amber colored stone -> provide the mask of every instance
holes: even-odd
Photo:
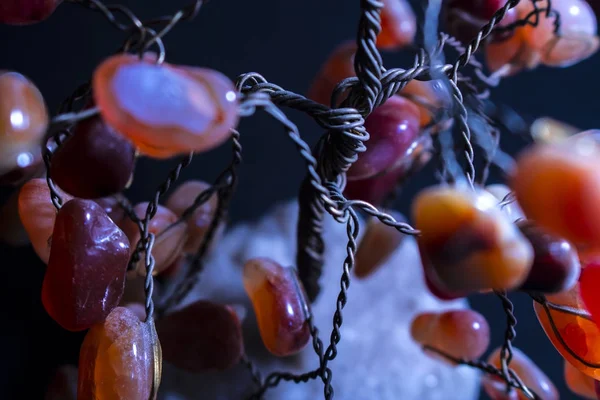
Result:
[[[77,388],[78,372],[76,366],[64,365],[57,369],[46,390],[44,400],[77,400]]]
[[[39,22],[48,18],[62,1],[63,0],[2,0],[0,3],[0,23],[12,25],[25,25]]]
[[[178,221],[177,216],[171,211],[165,207],[159,205],[155,216],[150,220],[148,232],[155,234],[155,241],[153,246],[152,253],[155,259],[155,264],[153,274],[159,274],[171,264],[181,254],[182,248],[186,240],[186,224]],[[129,239],[131,245],[131,252],[135,252],[135,248],[141,237],[138,225],[126,217],[121,227]],[[143,219],[147,211],[148,203],[144,202],[136,205],[133,209],[138,218]],[[136,265],[135,271],[144,276],[146,275],[144,260],[142,259]]]
[[[113,196],[109,196],[93,200],[102,207],[109,217],[118,225],[122,224],[123,220],[126,216],[126,212],[120,205],[117,197]]]
[[[409,4],[406,0],[383,0],[383,7],[381,11],[381,31],[377,37],[376,46],[381,49],[392,50],[400,49],[413,43],[415,37],[417,25],[416,21],[416,17]]]
[[[524,384],[538,396],[540,400],[559,400],[559,394],[552,382],[536,364],[517,348],[513,348],[513,358],[508,366],[517,374]],[[506,383],[499,380],[499,377],[488,375],[482,379],[482,385],[487,394],[494,400],[507,400],[512,399],[525,400],[530,399],[521,392],[513,389],[510,393],[518,393],[512,397],[506,397]],[[487,362],[493,365],[497,368],[501,368],[501,348],[497,348],[488,358]]]
[[[105,322],[94,325],[87,334],[81,346],[79,361],[78,400],[146,400],[154,398],[152,389],[155,378],[155,373],[160,376],[160,368],[155,368],[155,361],[159,366],[161,362],[160,344],[152,323],[143,323],[133,312],[126,308],[118,307],[109,314]]]
[[[542,228],[550,232],[563,237],[576,245],[597,245],[600,241],[600,208],[596,207],[600,199],[600,146],[591,138],[582,137],[577,139],[573,138],[554,145],[538,145],[520,154],[517,160],[517,167],[510,179],[510,185],[514,191],[518,201],[525,214]]]
[[[559,142],[568,138],[578,133],[578,129],[563,122],[547,117],[542,117],[535,120],[530,127],[532,137],[537,143],[550,144]]]
[[[55,152],[51,162],[50,175],[55,183],[68,193],[76,197],[92,199],[113,195],[124,190],[132,177],[135,161],[135,150],[132,144],[104,122],[101,117],[97,116],[83,121],[76,125],[71,136]]]
[[[475,311],[462,309],[447,311],[439,313],[429,312],[418,314],[411,323],[411,336],[415,341],[424,346],[429,346],[446,353],[456,358],[469,359],[477,359],[484,353],[489,345],[490,337],[489,325],[483,316]]]
[[[187,253],[196,253],[200,246],[212,221],[215,212],[218,205],[218,198],[215,192],[205,203],[195,209],[195,210],[187,219],[187,239],[182,250]],[[192,206],[197,196],[210,187],[209,183],[195,180],[191,180],[182,184],[171,194],[166,203],[166,207],[175,213],[176,216],[181,218],[183,214],[188,207]],[[224,225],[221,225],[215,233],[212,243],[216,243],[219,237],[223,232]]]
[[[24,227],[19,216],[18,209],[19,190],[15,190],[6,201],[5,203],[0,206],[0,241],[14,247],[24,246],[29,244],[29,238],[27,232]]]
[[[20,168],[25,168],[34,163],[48,126],[49,119],[44,99],[35,85],[20,73],[0,71],[0,176]],[[2,12],[0,4],[0,18]]]
[[[505,40],[497,42],[491,42],[486,45],[485,49],[486,63],[491,72],[497,72],[502,70],[501,76],[508,76],[513,75],[525,69],[534,69],[541,63],[541,56],[540,52],[530,47],[525,40],[525,35],[523,29],[517,28],[512,36]]]
[[[125,235],[106,214],[98,204],[90,200],[74,199],[63,205],[56,217],[49,260],[42,288],[42,299],[44,307],[50,316],[65,329],[72,331],[84,330],[95,324],[103,321],[113,308],[117,306],[123,294],[126,270],[129,259],[129,243]]]
[[[406,236],[393,227],[386,225],[376,218],[372,217],[366,225],[366,231],[360,242],[355,255],[354,274],[359,278],[365,278],[373,273],[388,260],[391,255],[396,251]],[[389,214],[397,221],[406,223],[406,219],[400,213],[393,211],[385,211]]]
[[[525,218],[524,214],[520,207],[516,199],[511,202],[500,207],[505,214],[509,217],[511,221],[514,221]],[[508,186],[501,184],[494,184],[486,187],[485,190],[492,194],[498,200],[498,204],[502,203],[510,192],[510,188]]]
[[[546,334],[551,342],[563,358],[585,374],[595,379],[600,379],[600,330],[594,322],[581,316],[577,316],[570,313],[549,308],[548,313],[540,303],[534,302],[534,309],[538,319]],[[565,306],[581,312],[585,312],[585,307],[581,298],[579,285],[575,285],[571,290],[562,293],[545,296],[548,301],[561,306]],[[598,367],[588,366],[582,363],[570,354],[565,345],[578,357],[593,365],[597,365]],[[562,342],[553,329],[552,322],[561,338]]]
[[[497,199],[487,192],[479,189],[471,191],[468,187],[436,186],[422,191],[413,202],[413,218],[416,228],[421,231],[418,242],[424,268],[433,268],[446,292],[478,291],[486,289],[509,289],[517,287],[524,282],[530,270],[533,259],[533,249],[525,238],[497,206]]]
[[[354,58],[357,48],[356,41],[345,41],[336,47],[326,62],[322,66],[314,80],[308,92],[307,97],[322,104],[330,105],[331,100],[331,96],[336,85],[346,78],[355,76],[354,67]],[[337,100],[344,100],[342,98]]]
[[[157,331],[161,340],[164,359],[177,367],[188,371],[197,373],[209,370],[224,370],[235,366],[239,361],[244,350],[241,326],[238,318],[235,312],[227,306],[200,300],[172,313],[167,315],[157,323]]]
[[[287,356],[295,354],[305,347],[311,337],[308,322],[310,311],[305,292],[295,270],[290,267],[285,268],[270,259],[262,258],[258,258],[247,261],[244,267],[243,280],[245,289],[253,305],[260,333],[265,347],[276,356]]]
[[[595,380],[592,378],[584,374],[565,360],[564,365],[564,375],[565,381],[569,389],[572,392],[585,399],[593,400],[597,400],[595,385]]]
[[[29,237],[33,248],[42,261],[47,264],[49,259],[50,251],[50,242],[55,222],[57,211],[51,200],[50,192],[45,179],[32,179],[20,188],[18,203],[19,215],[22,223]],[[73,198],[61,192],[58,192],[65,203]]]
[[[164,64],[158,65],[148,58],[141,60],[135,55],[120,54],[109,58],[96,69],[93,79],[94,99],[105,121],[136,145],[142,153],[157,158],[168,158],[179,154],[207,151],[221,144],[229,138],[231,129],[235,127],[238,121],[237,104],[237,95],[232,82],[221,73],[208,69]]]

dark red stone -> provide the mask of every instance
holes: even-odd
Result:
[[[0,0],[0,23],[15,25],[22,25],[36,23],[48,18],[62,1],[63,0]]]
[[[116,197],[111,196],[95,199],[95,202],[99,204],[113,221],[115,224],[119,225],[126,216],[125,210],[121,207]]]
[[[445,0],[442,14],[445,21],[447,32],[464,43],[468,43],[475,38],[479,30],[486,24],[487,24],[495,13],[506,4],[507,0]],[[501,27],[514,23],[517,19],[517,13],[514,7],[506,13],[499,25]],[[491,35],[492,39],[499,39],[507,37],[508,32],[502,33],[493,31]]]

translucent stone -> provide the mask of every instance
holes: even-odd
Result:
[[[483,316],[474,310],[453,310],[440,313],[429,312],[418,314],[413,320],[411,326],[411,336],[415,341],[424,346],[429,346],[442,351],[454,357],[470,360],[479,358],[486,350],[489,345],[490,337],[489,325]],[[444,361],[450,361],[442,357]]]
[[[517,160],[517,167],[510,180],[510,185],[513,189],[520,205],[527,217],[533,220],[542,228],[550,232],[563,237],[576,245],[594,245],[600,242],[600,209],[596,206],[600,200],[600,146],[591,137],[576,138],[553,145],[537,145],[521,153]]]
[[[524,282],[530,270],[533,259],[533,249],[525,238],[497,206],[497,199],[487,192],[478,189],[474,191],[466,187],[438,186],[421,191],[413,203],[413,219],[417,228],[421,231],[418,242],[424,268],[432,268],[438,276],[444,290],[450,292],[478,291],[486,289],[509,289],[517,287]]]
[[[378,48],[389,50],[393,50],[400,49],[413,43],[415,37],[417,25],[416,21],[416,17],[409,4],[406,0],[383,0],[384,7],[381,11],[381,30],[377,38],[376,44]]]
[[[388,259],[398,248],[406,236],[394,228],[384,224],[379,219],[371,217],[367,223],[365,233],[360,242],[357,250],[355,256],[354,274],[359,278],[365,278],[375,272],[381,265],[385,264]],[[397,221],[402,222],[407,220],[400,213],[393,211],[385,211],[389,214]]]
[[[153,382],[158,381],[154,385],[156,390],[160,378],[162,358],[160,352],[160,344],[152,323],[143,323],[133,312],[126,308],[118,307],[109,314],[105,322],[94,325],[86,335],[81,347],[79,361],[78,400],[144,400],[153,399]]]
[[[77,331],[87,329],[97,323],[102,322],[111,311],[119,304],[124,288],[126,270],[129,259],[129,243],[125,235],[96,203],[90,200],[74,199],[63,205],[56,217],[49,260],[42,287],[42,302],[49,315],[66,330]]]
[[[506,4],[506,0],[454,0],[443,3],[443,14],[446,26],[446,31],[466,45],[474,39],[481,28],[490,21],[495,12],[501,8]],[[508,11],[498,26],[507,26],[516,21],[517,17],[517,11],[513,8]],[[491,38],[495,40],[497,36],[507,36],[498,32],[492,31]]]
[[[142,153],[157,158],[167,158],[180,154],[207,151],[221,144],[229,138],[231,129],[235,127],[238,121],[237,108],[237,95],[232,82],[221,73],[208,69],[164,64],[158,66],[148,58],[141,60],[137,56],[121,54],[111,57],[100,65],[94,73],[93,86],[95,101],[107,123],[134,143]]]
[[[509,366],[519,377],[527,387],[533,391],[538,396],[540,400],[559,400],[559,394],[554,385],[539,367],[521,351],[517,348],[513,348],[513,357]],[[506,392],[506,383],[495,376],[487,375],[482,380],[482,385],[487,394],[494,400],[513,400],[511,399],[525,400],[529,399],[521,391],[511,390],[511,397],[507,397]],[[501,348],[497,348],[488,358],[487,362],[501,369],[501,362],[500,358],[501,352]]]
[[[354,58],[357,48],[355,41],[345,41],[336,48],[323,65],[314,80],[308,92],[307,97],[322,104],[329,105],[331,101],[331,96],[334,89],[337,84],[346,78],[355,76],[354,67]]]
[[[57,369],[46,390],[44,400],[77,400],[77,388],[78,372],[76,366],[64,365]]]
[[[218,198],[215,192],[206,202],[199,206],[187,220],[187,240],[183,248],[184,252],[193,254],[197,252],[206,234],[210,225],[218,204]],[[197,196],[210,187],[209,183],[195,180],[190,180],[179,186],[170,196],[166,203],[166,207],[175,213],[176,217],[182,217],[183,213],[188,207],[192,206]],[[217,230],[212,242],[213,244],[217,242],[218,238],[223,232],[224,225],[221,225]]]
[[[600,261],[592,261],[584,264],[579,278],[580,294],[586,309],[589,311],[594,321],[600,321],[600,293],[598,290],[598,286],[600,282]]]
[[[152,253],[155,259],[154,275],[161,273],[166,268],[181,254],[182,248],[186,240],[186,224],[178,222],[178,217],[171,211],[167,208],[159,205],[156,214],[150,221],[148,228],[149,233],[153,233],[155,237]],[[135,251],[135,247],[140,240],[141,236],[138,225],[127,217],[122,224],[122,228],[131,243],[131,252]],[[143,219],[147,212],[148,202],[144,202],[136,205],[133,209],[138,218]],[[141,275],[146,276],[144,259],[141,259],[136,265],[135,270]]]
[[[366,119],[365,126],[370,135],[369,140],[365,143],[367,148],[365,152],[359,154],[358,159],[350,168],[347,173],[347,178],[353,180],[370,178],[389,169],[392,169],[397,162],[402,159],[418,139],[420,133],[419,124],[419,110],[415,104],[401,96],[393,96],[382,105],[374,110]]]
[[[535,120],[530,127],[532,136],[537,143],[551,144],[559,142],[568,138],[578,133],[578,129],[563,122],[547,117],[542,117]]]
[[[48,18],[62,1],[63,0],[2,0],[0,7],[0,23],[12,25],[25,25],[39,22]]]
[[[508,76],[513,75],[525,69],[534,69],[541,63],[541,56],[540,52],[530,47],[525,40],[525,34],[522,28],[517,28],[510,38],[501,41],[488,43],[485,48],[486,63],[490,71],[497,73],[501,76]]]
[[[47,264],[49,259],[50,251],[50,242],[55,223],[57,211],[51,200],[50,192],[45,179],[33,179],[23,185],[19,193],[18,206],[20,219],[29,237],[33,248],[42,261]],[[64,202],[71,200],[71,196],[59,192]]]
[[[0,176],[17,169],[25,168],[33,164],[39,155],[39,148],[48,126],[49,118],[43,97],[35,85],[21,74],[14,72],[0,71]],[[3,14],[2,5],[0,5],[0,19]]]
[[[598,399],[595,388],[595,380],[581,372],[569,363],[565,361],[564,364],[564,375],[565,381],[569,389],[572,392],[585,399],[594,400]]]
[[[45,172],[45,168],[42,157],[41,146],[21,151],[17,157],[17,165],[12,169],[0,176],[0,186],[9,186],[18,187],[31,179],[44,176]]]
[[[585,374],[595,379],[600,379],[600,330],[594,322],[581,316],[549,308],[547,312],[542,305],[534,301],[534,309],[538,319],[546,334],[551,342],[563,358]],[[571,290],[562,293],[546,296],[548,301],[558,305],[572,308],[576,311],[585,312],[585,308],[581,298],[579,285],[575,285]],[[578,357],[593,365],[597,365],[599,367],[589,366],[582,363],[568,351],[565,345]],[[556,329],[556,333],[552,326],[552,321]]]
[[[511,202],[500,207],[504,213],[508,216],[511,221],[514,221],[525,218],[524,214],[516,200]],[[486,187],[485,190],[492,194],[497,199],[499,205],[510,193],[510,189],[508,186],[501,184],[494,184]]]
[[[565,291],[573,287],[576,283],[581,271],[581,267],[577,251],[571,243],[558,236],[548,233],[538,227],[534,223],[524,220],[516,223],[522,233],[530,242],[534,250],[534,259],[531,270],[526,280],[521,287],[522,290],[536,291],[547,293],[553,293]]]
[[[253,305],[260,333],[265,347],[273,354],[277,356],[287,356],[295,354],[304,348],[311,338],[308,320],[310,313],[306,295],[294,269],[290,267],[285,268],[273,261],[265,258],[257,258],[248,261],[244,266],[243,279],[244,287]]]
[[[14,247],[29,245],[29,238],[27,232],[23,226],[18,211],[18,205],[19,191],[15,190],[10,196],[6,202],[0,206],[0,241]]]
[[[99,116],[82,121],[73,129],[73,135],[61,146],[57,149],[52,159],[50,174],[52,178],[63,190],[76,197],[91,199],[100,198],[118,193],[125,189],[132,177],[135,160],[135,150],[131,143],[106,124]]]
[[[226,306],[201,300],[165,316],[157,325],[157,331],[161,340],[164,359],[179,368],[197,373],[209,370],[226,370],[238,364],[244,350],[242,334],[240,322],[235,312]]]

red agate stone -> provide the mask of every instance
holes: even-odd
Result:
[[[581,297],[585,305],[585,307],[590,313],[595,322],[600,322],[600,292],[598,289],[600,286],[600,261],[594,261],[596,262],[586,263],[583,267],[579,281]]]
[[[158,65],[148,58],[141,60],[133,55],[122,54],[111,57],[101,64],[94,73],[93,86],[95,101],[105,121],[136,145],[142,153],[157,158],[168,158],[179,154],[208,151],[226,141],[238,121],[237,106],[237,96],[232,82],[221,73],[208,69],[164,64]]]
[[[415,37],[417,25],[416,21],[416,17],[409,4],[406,0],[383,0],[384,7],[381,11],[381,30],[377,38],[376,44],[379,48],[388,50],[399,49],[412,43]]]
[[[123,232],[118,228],[97,203],[89,200],[73,199],[65,204],[57,214],[53,234],[51,251],[42,289],[42,299],[45,309],[52,318],[64,328],[71,331],[78,331],[86,329],[97,323],[102,322],[111,311],[120,301],[124,288],[126,270],[129,259],[129,241]]]
[[[2,0],[0,3],[0,23],[15,25],[22,25],[35,23],[44,20],[50,16],[62,1],[63,0]]]

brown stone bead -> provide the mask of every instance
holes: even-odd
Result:
[[[103,321],[113,308],[117,306],[123,294],[127,264],[129,260],[129,243],[125,235],[106,214],[99,205],[90,200],[74,199],[63,205],[56,217],[49,260],[42,288],[42,299],[44,307],[50,316],[65,329],[72,331],[84,330],[95,324]]]
[[[79,361],[78,400],[143,400],[154,399],[158,384],[160,379],[162,359],[160,351],[160,344],[154,328],[153,322],[143,323],[133,312],[126,308],[118,307],[109,314],[105,322],[94,325],[87,334],[81,346]]]
[[[241,326],[236,313],[229,307],[207,301],[200,300],[172,313],[167,315],[157,323],[157,331],[160,338],[163,351],[164,359],[177,367],[188,371],[197,373],[209,370],[223,370],[231,368],[238,363],[244,350]]]
[[[305,292],[298,278],[295,270],[291,267],[285,268],[270,259],[262,258],[257,258],[248,261],[244,266],[243,281],[245,289],[253,305],[260,333],[265,347],[276,356],[288,356],[297,353],[305,347],[311,337],[308,322],[310,311]]]
[[[29,244],[29,238],[27,232],[23,226],[18,211],[18,205],[19,191],[15,190],[10,196],[5,203],[0,206],[0,241],[14,247],[24,246]]]
[[[541,63],[541,53],[533,49],[526,43],[525,36],[523,29],[516,29],[511,37],[506,40],[488,43],[485,48],[486,61],[488,67],[492,72],[497,73],[501,76],[508,76],[513,75],[525,69],[534,69]]]
[[[595,385],[595,380],[592,378],[584,374],[568,362],[564,361],[564,375],[565,381],[569,389],[572,392],[585,399],[593,400],[597,400]]]
[[[18,203],[19,215],[22,223],[28,235],[32,245],[35,251],[42,261],[47,264],[49,259],[50,251],[50,242],[55,222],[57,211],[51,200],[50,191],[45,179],[32,179],[20,188]],[[72,197],[61,192],[59,192],[64,202],[71,201]]]
[[[440,313],[427,312],[417,315],[413,320],[411,326],[411,336],[415,341],[424,346],[429,346],[446,353],[456,358],[471,359],[477,359],[484,353],[489,345],[490,337],[489,325],[483,316],[472,310],[453,310]]]
[[[406,235],[394,228],[386,225],[372,216],[366,226],[366,231],[360,242],[357,250],[355,256],[354,274],[359,278],[365,278],[373,273],[388,260],[391,255],[395,252],[403,241]],[[394,211],[387,211],[396,221],[403,222],[407,220],[399,213]]]
[[[46,390],[44,400],[77,400],[77,388],[78,372],[76,366],[64,365],[57,369]]]
[[[383,0],[384,7],[381,11],[381,30],[377,38],[376,44],[380,49],[393,50],[402,48],[410,44],[414,41],[417,26],[416,17],[409,4],[406,0]]]
[[[93,200],[102,207],[107,214],[116,224],[120,226],[123,222],[124,218],[126,217],[126,213],[124,209],[120,205],[118,200],[116,196],[110,196]]]
[[[79,198],[93,199],[116,194],[125,189],[132,177],[135,161],[135,149],[130,142],[105,123],[101,117],[96,116],[76,124],[71,135],[55,152],[52,158],[50,174],[55,183],[68,193]]]

